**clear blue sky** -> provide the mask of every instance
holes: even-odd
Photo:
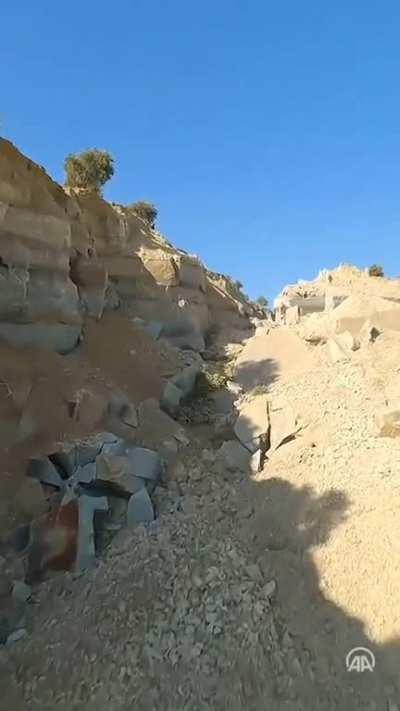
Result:
[[[116,174],[105,190],[106,198],[125,203],[143,197],[159,205],[159,227],[176,244],[201,256],[210,267],[240,278],[249,294],[273,297],[286,283],[315,276],[319,268],[347,261],[365,266],[378,261],[391,276],[400,273],[400,3],[396,0],[337,0],[333,2],[286,0],[132,0],[108,2],[3,1],[1,12],[2,35],[0,46],[1,86],[0,99],[1,133],[61,181],[63,158],[69,152],[91,147],[108,148],[116,158]]]

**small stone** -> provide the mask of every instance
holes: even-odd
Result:
[[[127,512],[127,524],[130,526],[142,523],[150,522],[154,520],[154,512],[152,503],[149,495],[146,489],[142,488],[141,490],[131,496],[129,500]]]
[[[137,413],[135,407],[131,404],[125,404],[122,409],[120,416],[121,420],[127,425],[133,428],[137,428],[139,423],[138,422],[138,418]]]
[[[190,440],[189,439],[186,435],[183,429],[177,431],[174,435],[175,439],[179,442],[185,446],[189,445],[190,444]]]
[[[17,602],[25,603],[30,599],[32,592],[31,586],[21,581],[18,581],[13,584],[12,595],[13,599]]]
[[[10,645],[26,637],[28,633],[26,629],[25,628],[21,628],[16,630],[9,635],[8,634],[6,645]]]
[[[214,452],[210,450],[206,449],[202,451],[202,459],[204,462],[213,463],[215,460],[215,456],[216,456]]]
[[[235,440],[225,441],[221,446],[217,453],[217,460],[222,463],[227,470],[232,472],[237,471],[246,472],[249,466],[250,456],[249,451],[239,442]]]
[[[263,589],[264,593],[266,597],[270,598],[274,595],[276,588],[276,584],[275,580],[269,580],[271,581],[267,582]]]
[[[256,564],[251,564],[246,567],[246,571],[250,578],[255,581],[258,582],[263,579],[262,578],[262,574],[260,569],[258,565]]]

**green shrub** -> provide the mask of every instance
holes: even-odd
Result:
[[[256,303],[265,308],[268,306],[268,300],[263,296],[259,296],[256,301]]]
[[[382,266],[375,264],[374,264],[370,266],[368,270],[369,276],[374,277],[382,277],[384,276],[384,272]]]
[[[64,165],[66,176],[66,185],[75,188],[81,188],[100,193],[102,186],[114,175],[114,162],[112,156],[106,151],[98,149],[88,149],[79,154],[70,154],[65,159]]]
[[[128,208],[144,220],[150,227],[154,227],[158,215],[158,211],[154,204],[143,200],[140,200],[136,202],[129,205]]]

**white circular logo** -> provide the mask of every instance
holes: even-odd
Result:
[[[346,668],[348,672],[354,671],[359,672],[369,671],[371,672],[374,670],[376,661],[372,651],[364,647],[356,647],[351,649],[346,656]]]

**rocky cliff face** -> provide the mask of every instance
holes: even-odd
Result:
[[[0,452],[3,472],[0,476],[0,546],[4,533],[37,517],[31,483],[26,477],[30,462],[50,456],[89,436],[112,431],[127,441],[152,448],[165,458],[166,412],[160,415],[159,404],[172,414],[200,372],[207,333],[229,332],[232,341],[245,337],[253,311],[230,278],[208,271],[198,258],[176,248],[125,207],[109,203],[94,195],[64,189],[7,141],[0,138]],[[55,494],[50,485],[45,505],[40,494],[38,505],[43,510]],[[175,431],[170,421],[166,430]]]
[[[44,170],[25,157],[10,142],[0,139],[0,337],[11,345],[47,347],[60,353],[69,353],[80,340],[85,321],[89,317],[100,319],[105,312],[119,309],[129,316],[157,322],[152,331],[172,338],[189,339],[188,345],[201,350],[203,337],[207,330],[222,325],[246,327],[251,308],[243,300],[230,280],[212,275],[197,258],[173,247],[158,233],[152,230],[139,218],[122,206],[110,204],[96,196],[66,191],[49,177]]]

